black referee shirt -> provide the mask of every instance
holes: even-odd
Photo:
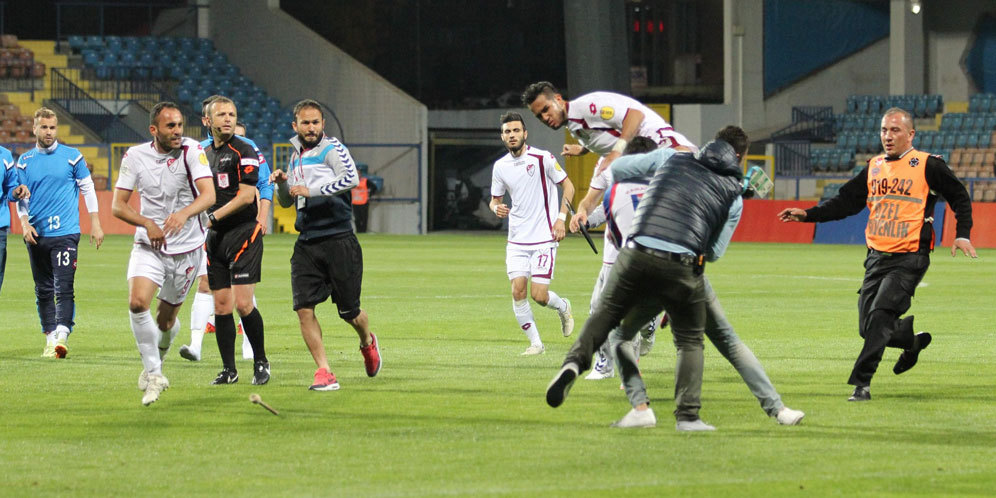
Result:
[[[205,151],[213,174],[216,194],[216,202],[208,211],[213,212],[231,201],[238,193],[240,184],[245,184],[255,188],[258,182],[259,166],[258,156],[252,146],[238,137],[234,136],[219,147],[215,147],[213,142]],[[247,222],[255,222],[257,215],[257,204],[253,202],[243,208],[220,219],[211,228],[215,230],[223,232]]]

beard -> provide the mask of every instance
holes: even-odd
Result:
[[[506,149],[510,152],[514,154],[518,154],[522,150],[525,145],[525,141],[519,143],[517,147],[512,147],[506,144]]]
[[[321,141],[322,135],[316,135],[314,140],[308,141],[304,135],[298,134],[298,137],[304,148],[312,148],[316,146]]]

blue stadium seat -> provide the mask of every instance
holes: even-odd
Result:
[[[100,49],[104,49],[104,43],[102,37],[94,35],[90,35],[85,38],[85,48]]]
[[[973,131],[971,132],[963,132],[963,134],[966,138],[965,147],[968,148],[977,148],[979,145],[979,134]]]
[[[845,114],[854,114],[858,112],[858,106],[859,96],[855,95],[849,95],[846,100],[846,105],[845,110],[846,108]]]
[[[78,53],[82,51],[85,45],[85,40],[83,36],[77,35],[70,35],[67,40],[69,44],[70,49],[74,52]]]
[[[940,95],[929,95],[927,101],[926,116],[931,117],[935,116],[943,108],[943,104],[942,99]]]
[[[194,51],[196,39],[187,37],[180,38],[176,38],[178,49],[186,52],[190,52]]]
[[[225,77],[231,78],[235,78],[239,76],[239,70],[237,66],[230,64],[226,64],[220,74]]]
[[[992,145],[991,142],[991,131],[985,131],[987,132],[977,133],[977,143],[978,143],[977,147],[984,148],[988,148]]]
[[[918,95],[915,97],[913,113],[915,117],[925,117],[927,108],[927,95]]]
[[[100,60],[100,56],[97,50],[92,49],[84,49],[82,53],[83,55],[84,65],[93,67],[98,64]]]
[[[870,99],[866,96],[859,96],[856,102],[856,106],[855,113],[860,115],[861,114],[865,114],[869,112],[869,103]]]
[[[929,151],[933,148],[935,132],[927,131],[916,133],[915,137],[919,137],[920,139],[919,145],[916,148],[927,151]]]
[[[198,51],[205,52],[209,52],[214,50],[214,48],[212,40],[208,38],[197,38],[195,44],[197,45]]]
[[[974,131],[977,127],[977,119],[975,114],[969,113],[964,116],[961,129],[964,131]]]
[[[103,61],[99,61],[95,66],[95,73],[98,79],[105,80],[110,79],[113,75],[113,67]]]
[[[941,126],[941,130],[951,132],[961,131],[962,123],[964,118],[962,113],[947,113],[943,115]]]

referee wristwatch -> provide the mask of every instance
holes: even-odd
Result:
[[[218,221],[214,213],[213,212],[208,214],[208,218],[212,225],[212,226],[217,224]]]

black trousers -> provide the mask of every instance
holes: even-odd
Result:
[[[353,204],[352,209],[357,233],[366,233],[367,231],[369,210],[369,203],[362,204]]]
[[[848,383],[855,386],[869,386],[886,347],[909,349],[914,346],[913,316],[899,319],[910,307],[915,290],[929,266],[929,254],[920,252],[912,253],[892,254],[869,250],[864,266],[866,270],[858,301],[859,313],[859,333],[864,339],[864,345],[854,365]]]

